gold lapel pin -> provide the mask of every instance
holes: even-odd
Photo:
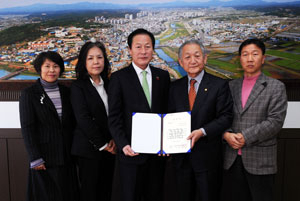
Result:
[[[209,90],[206,88],[203,90],[206,92]]]

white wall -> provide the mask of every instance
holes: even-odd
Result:
[[[0,102],[0,128],[20,128],[19,111],[19,103],[18,101],[16,102]]]
[[[0,102],[0,128],[20,128],[19,111],[19,102]],[[300,102],[288,102],[288,108],[287,115],[283,128],[300,128]]]
[[[288,102],[287,116],[286,117],[285,122],[283,126],[283,128],[300,128],[300,102]]]

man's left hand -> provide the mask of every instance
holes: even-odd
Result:
[[[192,131],[192,132],[188,137],[187,139],[190,140],[191,138],[192,143],[191,148],[193,148],[195,144],[199,139],[200,137],[204,136],[204,135],[201,129],[199,129]]]

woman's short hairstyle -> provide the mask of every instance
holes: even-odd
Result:
[[[63,58],[57,52],[51,51],[46,51],[48,52],[43,52],[38,55],[33,62],[34,67],[36,71],[40,76],[41,74],[41,67],[44,63],[46,59],[50,60],[58,65],[59,65],[60,69],[60,76],[61,76],[65,69],[64,64]]]
[[[79,54],[77,64],[75,68],[76,74],[77,79],[79,80],[88,79],[90,76],[86,68],[86,61],[88,53],[89,50],[94,47],[98,47],[102,52],[104,57],[104,68],[100,75],[104,81],[108,79],[108,75],[110,70],[110,64],[108,59],[107,56],[105,47],[103,43],[96,41],[98,42],[86,42],[82,47]]]

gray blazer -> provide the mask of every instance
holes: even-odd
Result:
[[[234,116],[233,123],[231,128],[233,133],[242,133],[244,136],[246,144],[242,149],[242,160],[245,168],[249,173],[257,175],[274,174],[277,172],[277,133],[279,132],[283,125],[286,114],[287,106],[287,99],[285,85],[281,82],[275,79],[266,76],[262,73],[255,84],[251,92],[244,108],[242,108],[241,97],[243,78],[234,80],[229,83],[234,103]],[[233,149],[227,144],[225,145],[224,169],[229,169],[235,161],[238,151]]]

